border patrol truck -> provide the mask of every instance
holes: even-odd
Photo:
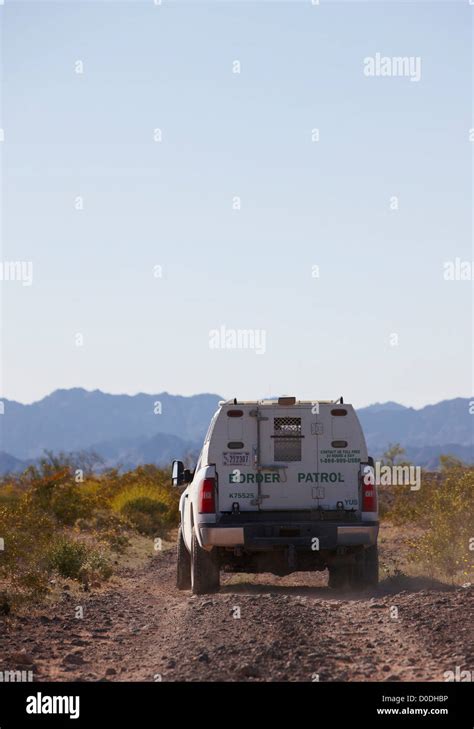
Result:
[[[364,436],[354,408],[342,401],[298,401],[293,397],[282,397],[274,400],[221,402],[211,421],[195,470],[186,469],[182,461],[173,461],[172,484],[184,487],[179,503],[181,521],[178,535],[177,584],[179,589],[191,589],[195,595],[213,592],[219,588],[221,571],[284,575],[295,571],[328,570],[330,588],[374,586],[378,581],[378,506],[372,459],[368,455]]]

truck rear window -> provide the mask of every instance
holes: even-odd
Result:
[[[274,419],[274,433],[272,437],[274,444],[274,461],[290,462],[301,461],[302,457],[301,444],[303,436],[301,432],[301,418],[289,417],[278,417]]]

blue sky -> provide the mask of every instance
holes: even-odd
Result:
[[[445,281],[443,265],[455,259],[472,261],[472,71],[472,18],[474,9],[465,2],[336,3],[178,2],[11,2],[1,8],[2,46],[2,260],[33,261],[34,283],[2,282],[2,395],[28,403],[59,387],[80,386],[114,392],[214,393],[250,398],[279,392],[309,398],[344,397],[358,406],[389,399],[415,406],[472,393],[472,281]],[[421,57],[421,81],[403,77],[365,77],[363,58],[374,55]],[[221,327],[266,331],[266,352],[209,348],[209,331]],[[241,210],[232,210],[233,196],[241,197]],[[312,142],[311,129],[319,128],[320,142]],[[154,129],[162,129],[162,143],[154,142]],[[391,197],[398,197],[399,210],[390,210]],[[76,197],[82,197],[84,210],[75,210]],[[162,278],[154,277],[154,266],[162,266]],[[241,62],[240,74],[232,73],[235,60]],[[74,72],[80,59],[84,73]]]

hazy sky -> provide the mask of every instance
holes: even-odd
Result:
[[[249,398],[281,393],[311,398],[335,398],[341,395],[358,406],[389,399],[415,406],[472,393],[472,280],[445,280],[445,265],[451,261],[472,261],[472,72],[473,7],[466,2],[320,2],[174,2],[17,2],[9,0],[0,9],[2,28],[2,228],[2,261],[33,262],[33,282],[2,282],[2,395],[29,403],[57,388],[77,386],[114,392],[216,393]],[[377,56],[412,58],[412,75],[366,76],[364,59]],[[210,348],[210,331],[224,326],[230,337],[233,330],[250,330],[260,347],[249,349]]]

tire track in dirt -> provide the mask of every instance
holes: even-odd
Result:
[[[224,577],[220,593],[198,597],[175,589],[175,556],[171,550],[155,556],[139,569],[123,570],[115,585],[83,596],[84,618],[75,618],[77,598],[66,594],[61,603],[30,616],[5,620],[0,642],[1,670],[33,668],[35,680],[160,680],[347,681],[442,680],[445,670],[473,669],[474,649],[470,627],[473,609],[472,588],[392,592],[382,584],[377,591],[339,595],[326,587],[321,574],[299,574],[281,578],[265,575],[240,577],[240,582]]]

